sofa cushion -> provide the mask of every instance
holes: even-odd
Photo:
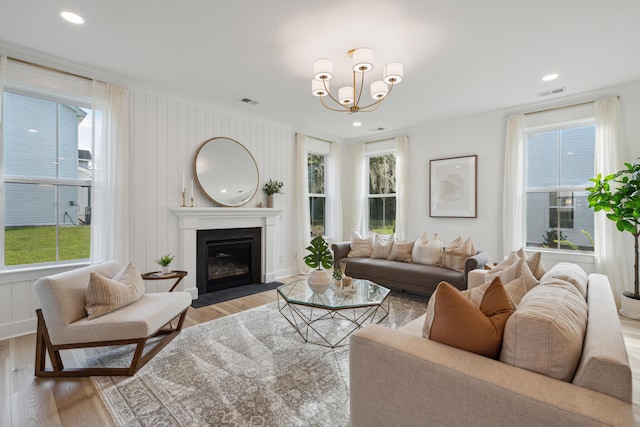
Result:
[[[387,259],[389,256],[394,243],[394,235],[384,236],[377,233],[374,236],[373,244],[373,248],[371,258],[383,259]]]
[[[565,281],[575,286],[585,300],[587,296],[587,286],[588,276],[582,268],[576,264],[564,262],[561,262],[552,267],[549,271],[544,274],[541,279],[541,284],[553,278]]]
[[[394,241],[388,260],[392,261],[396,261],[408,263],[412,263],[412,252],[414,245],[415,241],[406,242],[398,241]]]
[[[565,381],[571,381],[580,360],[587,322],[587,304],[576,288],[568,284],[551,284],[543,286],[537,286],[528,292],[506,324],[500,360],[505,363]]]
[[[460,237],[458,237],[445,249],[442,258],[442,267],[458,271],[464,272],[465,262],[467,258],[476,254],[477,250],[471,239],[467,238],[464,242]]]
[[[425,240],[426,235],[426,231],[415,244],[412,253],[412,257],[413,263],[434,266],[439,266],[441,263],[444,244],[439,238],[438,234],[435,232],[431,240]]]
[[[350,250],[347,257],[363,257],[370,258],[373,250],[373,238],[363,238],[357,231],[353,230],[351,234]]]
[[[503,331],[508,318],[513,312],[513,307],[501,282],[497,279],[487,288],[479,307],[472,302],[457,289],[446,282],[442,282],[432,296],[428,307],[422,335],[432,340],[491,358],[497,358],[500,354]]]
[[[526,293],[527,289],[523,277],[519,277],[504,285],[503,285],[513,307],[517,307]],[[482,300],[491,283],[486,283],[460,292],[473,302],[476,306],[480,306]],[[502,284],[498,275],[494,280],[498,280]]]
[[[89,282],[86,289],[86,308],[89,320],[102,316],[137,301],[145,292],[145,285],[138,270],[134,264],[129,263],[117,274],[112,279],[103,276],[95,271],[91,273]]]

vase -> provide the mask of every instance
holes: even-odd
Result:
[[[311,273],[307,281],[308,285],[314,293],[322,293],[328,289],[331,283],[331,279],[329,275],[326,270],[318,269],[314,269]]]
[[[163,275],[169,274],[171,271],[170,266],[168,265],[166,266],[161,266],[161,271]]]
[[[273,208],[274,204],[274,196],[275,195],[271,194],[267,196],[267,208]]]
[[[619,312],[622,315],[628,318],[635,319],[640,319],[640,300],[637,300],[631,297],[634,294],[625,292],[621,296],[621,306]]]

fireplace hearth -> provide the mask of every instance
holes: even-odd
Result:
[[[261,228],[245,228],[197,230],[197,251],[196,280],[199,295],[206,293],[238,286],[260,283],[261,269]]]

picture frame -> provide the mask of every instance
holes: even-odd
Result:
[[[429,217],[458,218],[477,218],[477,155],[464,156],[430,160],[429,199]]]

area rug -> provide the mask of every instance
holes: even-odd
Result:
[[[244,285],[198,295],[198,299],[193,300],[191,306],[194,308],[199,308],[213,304],[224,302],[230,300],[247,296],[274,289],[275,289],[283,284],[280,282],[272,282],[264,284],[266,283]]]
[[[133,377],[91,377],[117,426],[349,426],[349,361],[348,346],[332,349],[305,342],[280,313],[277,302],[184,329],[182,333]],[[391,293],[390,297],[390,315],[380,323],[395,329],[426,312],[426,298]],[[126,365],[130,360],[132,350],[121,347],[93,356],[90,363],[95,366],[114,365]]]

